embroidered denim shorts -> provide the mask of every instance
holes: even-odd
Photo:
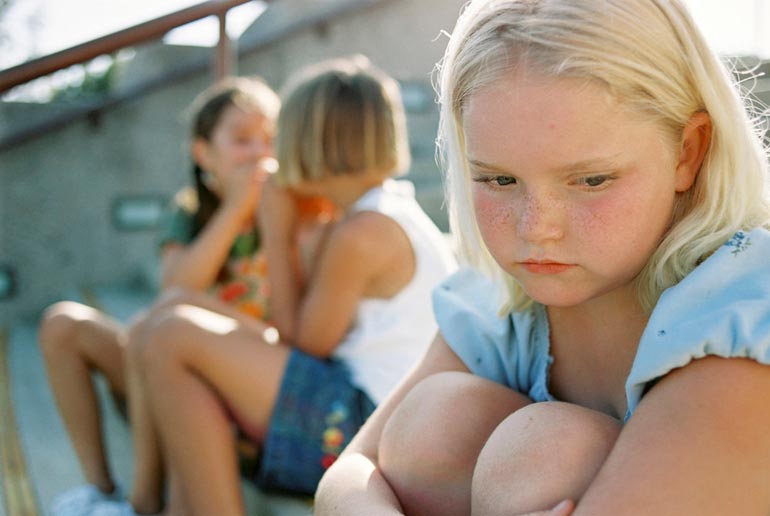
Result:
[[[376,407],[368,396],[352,384],[347,367],[341,362],[316,358],[297,350],[292,350],[262,449],[255,480],[258,486],[267,489],[312,494],[326,469],[330,466]]]

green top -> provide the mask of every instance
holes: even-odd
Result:
[[[235,239],[231,247],[228,259],[215,283],[207,290],[210,294],[246,313],[262,320],[268,320],[269,316],[268,306],[269,288],[267,280],[267,265],[264,252],[260,247],[260,239],[258,229],[252,226],[244,229]],[[177,197],[161,224],[159,243],[159,249],[170,243],[187,245],[193,241],[194,213]]]

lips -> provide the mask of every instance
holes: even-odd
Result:
[[[520,262],[519,265],[530,273],[537,274],[557,274],[565,272],[574,267],[574,265],[551,261],[530,260],[528,261]]]

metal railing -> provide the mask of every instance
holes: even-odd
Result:
[[[69,66],[86,62],[101,55],[110,54],[123,48],[162,38],[168,32],[178,27],[211,16],[217,16],[219,20],[219,40],[214,62],[216,76],[226,76],[232,69],[233,60],[229,39],[226,32],[226,14],[230,9],[255,0],[211,0],[169,14],[46,56],[0,71],[0,94],[12,88]]]
[[[171,30],[187,23],[213,15],[218,16],[220,21],[220,36],[214,62],[215,76],[221,76],[234,73],[234,62],[237,56],[246,55],[264,48],[290,34],[316,26],[322,26],[332,20],[357,10],[373,6],[387,0],[358,0],[354,2],[344,2],[339,5],[294,21],[286,25],[261,31],[258,37],[253,38],[248,46],[239,46],[234,52],[225,31],[225,16],[230,9],[255,0],[211,0],[51,55],[0,71],[0,93],[53,72],[124,48],[158,39]],[[140,97],[173,83],[191,78],[205,71],[209,63],[182,63],[159,76],[106,95],[100,98],[73,106],[69,110],[27,127],[16,128],[11,134],[0,136],[0,153],[56,130],[85,117],[96,121],[105,110]],[[275,0],[262,0],[267,4]]]

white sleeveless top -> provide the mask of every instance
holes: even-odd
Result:
[[[372,211],[384,214],[398,223],[408,237],[416,258],[416,269],[411,281],[392,298],[364,298],[359,301],[356,316],[350,330],[332,355],[345,363],[349,366],[352,383],[362,390],[378,405],[424,353],[437,332],[437,324],[433,315],[431,297],[432,290],[457,268],[456,261],[447,240],[415,200],[413,183],[402,180],[387,180],[384,184],[369,191],[356,201],[348,212]]]

